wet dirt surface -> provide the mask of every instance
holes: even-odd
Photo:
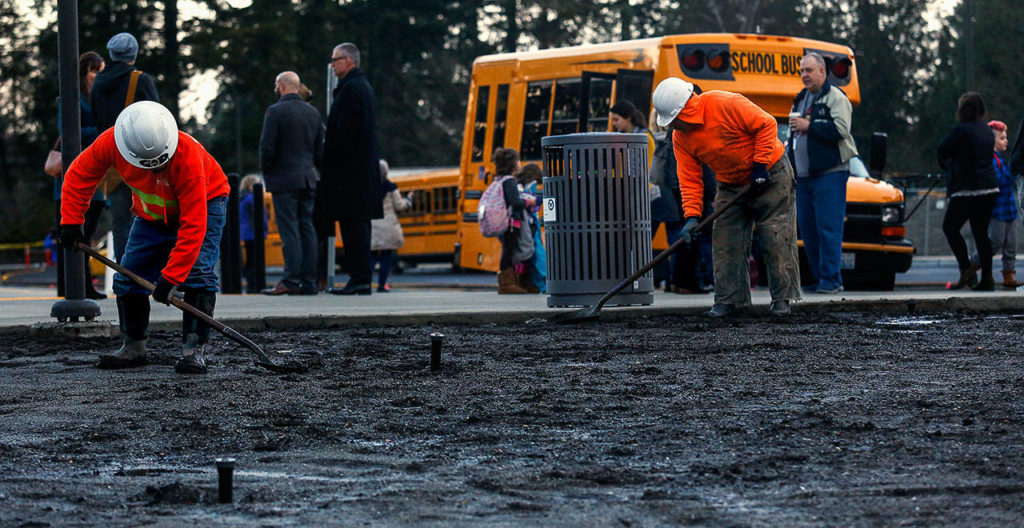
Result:
[[[115,348],[112,339],[67,340],[8,336],[0,347],[0,526],[310,526],[314,525],[575,526],[1020,525],[1024,509],[1024,319],[978,314],[924,314],[911,319],[862,314],[802,315],[783,322],[757,318],[720,322],[681,316],[556,327],[545,324],[341,327],[329,330],[247,333],[255,342],[311,366],[307,374],[275,375],[254,366],[247,352],[218,335],[212,347],[208,376],[174,375],[175,339],[168,331],[150,338],[151,365],[130,371],[103,371],[90,367],[97,354]],[[236,457],[234,504],[218,504],[215,457]],[[446,334],[441,373],[429,372],[430,332]]]

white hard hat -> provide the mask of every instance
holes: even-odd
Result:
[[[150,101],[140,101],[125,108],[118,116],[114,126],[115,143],[122,157],[134,166],[145,169],[156,169],[167,163],[175,153],[178,142],[178,130],[173,117],[168,109],[158,103]]]
[[[669,77],[662,81],[656,88],[653,94],[653,104],[657,114],[656,122],[660,126],[668,126],[676,117],[683,108],[693,93],[693,84],[679,78]]]

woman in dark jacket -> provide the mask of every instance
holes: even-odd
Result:
[[[999,189],[992,163],[992,155],[995,139],[991,130],[984,120],[985,110],[981,96],[974,92],[967,92],[960,97],[958,105],[958,124],[938,145],[938,157],[940,165],[948,171],[947,193],[949,202],[943,222],[943,231],[956,258],[961,274],[959,280],[951,289],[959,289],[969,285],[976,291],[994,291],[991,243],[988,234],[989,222]],[[970,262],[966,244],[959,231],[965,222],[969,222],[981,258],[982,280],[976,284],[972,284],[976,278],[970,268]]]
[[[87,51],[79,57],[79,87],[81,142],[81,146],[83,150],[95,140],[101,132],[98,128],[90,101],[90,95],[96,75],[105,68],[105,63],[101,56],[95,52]],[[86,212],[83,227],[84,234],[87,240],[92,241],[101,215],[106,205],[104,192],[101,188],[97,188]],[[89,299],[106,299],[106,295],[96,290],[88,256],[84,260],[85,272],[85,296]],[[54,199],[60,202],[63,177],[55,179],[54,194]],[[60,107],[58,104],[58,129],[61,129],[61,120]]]

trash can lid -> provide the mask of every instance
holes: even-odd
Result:
[[[604,144],[613,145],[625,143],[630,144],[638,144],[647,145],[648,141],[648,137],[646,133],[622,133],[600,132],[589,132],[587,133],[577,133],[553,136],[546,136],[542,138],[542,147],[575,145],[584,144]]]

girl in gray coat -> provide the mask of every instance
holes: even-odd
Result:
[[[397,211],[402,211],[410,207],[412,202],[409,198],[402,196],[396,185],[388,180],[388,165],[386,161],[380,159],[380,170],[383,213],[383,218],[371,220],[371,255],[375,264],[379,266],[377,291],[382,293],[391,291],[387,281],[396,250],[404,245],[404,236],[397,215]]]

